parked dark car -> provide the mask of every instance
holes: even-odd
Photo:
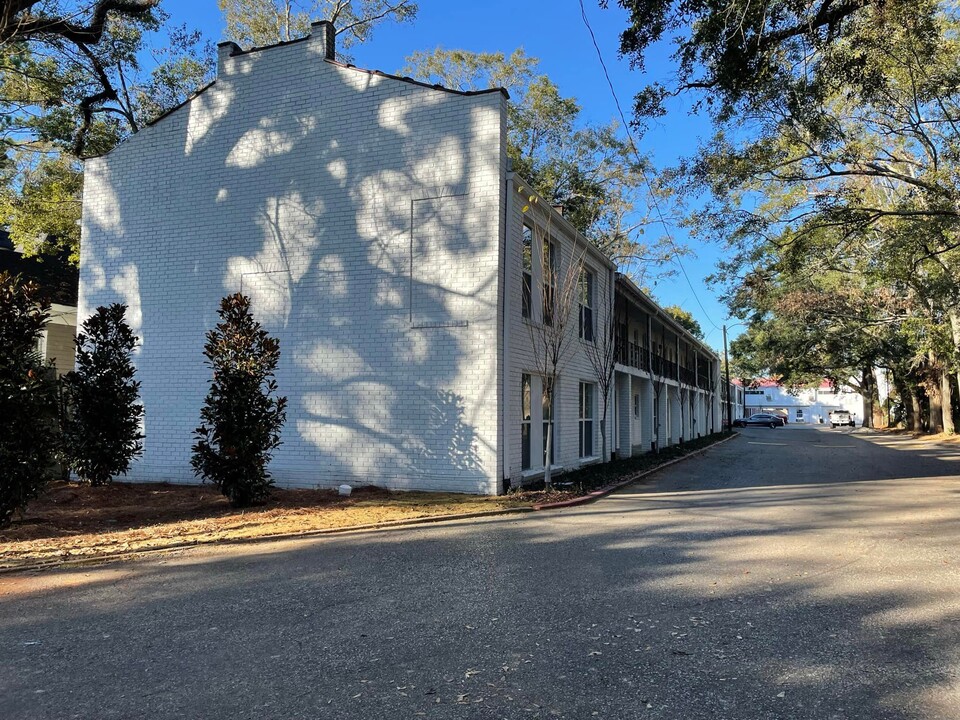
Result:
[[[736,419],[733,423],[734,427],[741,427],[760,426],[774,428],[783,426],[784,424],[782,416],[766,413],[758,413],[745,418]]]

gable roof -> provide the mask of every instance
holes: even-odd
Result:
[[[345,69],[402,82],[416,86],[466,97],[497,93],[501,93],[506,99],[510,98],[508,91],[502,87],[498,87],[479,90],[462,90],[451,88],[438,84],[433,84],[417,80],[410,77],[392,74],[376,69],[364,69],[351,64],[325,58],[320,58],[323,62]],[[217,83],[216,78],[189,95],[181,102],[165,111],[142,126],[144,128],[153,126],[187,105]],[[239,48],[230,53],[229,57],[239,57],[283,47],[304,43],[312,37],[308,35],[303,37],[268,45],[249,48],[245,50]],[[112,152],[113,148],[100,155],[87,158],[104,157]],[[232,43],[221,43],[221,45],[235,45]],[[123,139],[116,147],[124,143]]]

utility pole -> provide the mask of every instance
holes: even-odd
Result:
[[[726,325],[723,325],[724,356],[726,375],[726,384],[727,410],[728,430],[732,430],[732,404],[731,393],[730,374],[727,343],[727,330]]]

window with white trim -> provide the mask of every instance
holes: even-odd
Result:
[[[533,236],[532,228],[528,225],[524,224],[522,234],[522,317],[527,318],[531,318],[532,298],[532,270]]]
[[[521,469],[524,470],[530,469],[531,463],[531,409],[532,403],[531,376],[528,374],[522,374],[521,379]]]
[[[585,458],[592,457],[594,453],[594,417],[595,395],[595,384],[582,382],[579,386],[579,458]]]
[[[594,274],[585,268],[581,269],[579,281],[579,335],[581,339],[590,342],[594,341],[593,310],[594,282]]]
[[[559,257],[555,242],[548,238],[544,238],[542,249],[543,286],[542,301],[542,320],[545,325],[552,325],[554,320],[556,286],[559,270]]]

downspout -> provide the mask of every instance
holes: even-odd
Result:
[[[602,460],[603,464],[609,462],[614,453],[618,452],[619,448],[613,449],[614,430],[616,426],[614,422],[615,414],[615,405],[617,396],[616,387],[616,379],[617,375],[615,367],[617,358],[616,351],[617,346],[616,305],[616,268],[612,267],[608,269],[609,292],[611,301],[608,309],[609,313],[607,320],[611,329],[610,331],[614,336],[614,356],[613,360],[614,368],[611,382],[607,390],[611,395],[607,408],[613,412],[608,412],[608,416],[605,420],[607,436],[611,440],[607,443],[606,456]]]
[[[511,315],[507,312],[510,294],[507,284],[508,273],[507,262],[510,236],[508,231],[513,210],[513,178],[508,162],[504,185],[505,201],[505,213],[502,227],[503,239],[501,254],[501,277],[503,297],[501,305],[501,327],[502,371],[498,388],[500,436],[500,449],[498,453],[501,465],[501,489],[505,488],[510,476],[509,465],[509,447],[507,435],[507,417],[508,413],[506,388],[510,377],[510,357],[509,349],[510,335],[509,331]]]

